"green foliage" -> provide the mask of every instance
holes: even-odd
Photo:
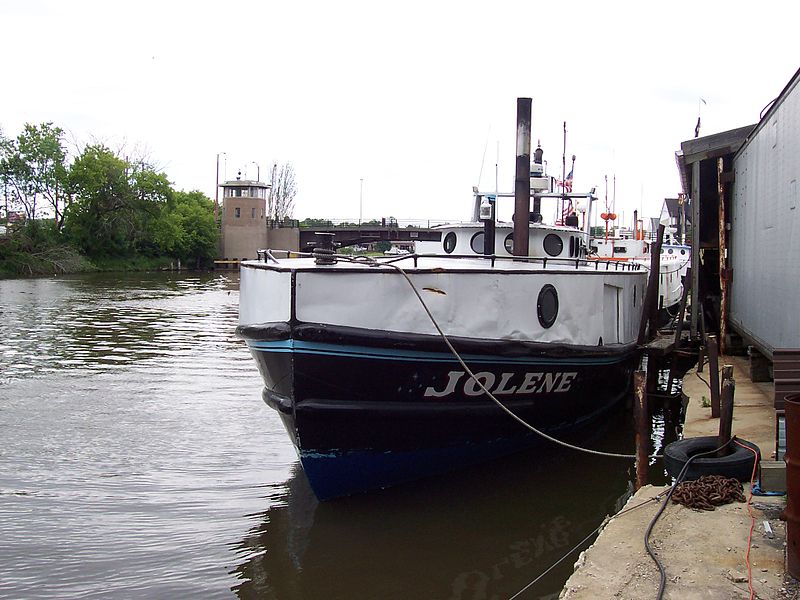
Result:
[[[332,221],[324,219],[312,218],[307,218],[300,222],[300,227],[313,228],[328,228],[333,227]]]
[[[392,246],[390,242],[385,240],[382,240],[375,243],[375,247],[377,251],[384,252],[390,250]]]
[[[63,146],[63,130],[49,122],[38,125],[26,124],[16,139],[7,139],[0,136],[0,175],[13,208],[24,210],[27,220],[31,221],[40,216],[42,202],[49,205],[53,210],[56,227],[60,230],[63,224],[64,189],[67,171],[65,164],[66,155]]]
[[[192,228],[201,223],[195,214],[199,206],[196,199],[179,204],[166,176],[143,164],[131,164],[120,158],[102,145],[88,146],[71,166],[68,181],[73,200],[68,207],[65,229],[70,239],[89,256],[95,258],[129,256],[136,254],[155,256],[166,254],[177,256],[205,257],[205,252],[197,253],[196,248],[200,242],[184,239],[195,234]],[[215,236],[212,209],[207,208],[208,218]],[[204,241],[209,232],[204,231],[197,234]]]
[[[8,185],[12,208],[24,208],[27,220],[12,228],[0,241],[0,274],[39,274],[93,269],[83,256],[102,269],[172,268],[180,260],[183,265],[200,267],[208,264],[216,256],[218,244],[218,226],[214,219],[212,201],[199,191],[175,192],[165,174],[143,161],[128,161],[101,144],[89,145],[67,167],[62,143],[63,131],[49,122],[39,126],[27,125],[17,139],[7,139],[0,135],[0,179]],[[38,207],[44,199],[49,202],[52,219],[42,219]]]
[[[213,202],[201,192],[197,191],[190,192],[175,192],[175,208],[170,214],[171,220],[177,228],[174,250],[171,254],[177,256],[186,261],[194,261],[198,264],[210,262],[216,256],[218,248],[218,236],[213,214]]]
[[[13,235],[0,238],[0,276],[29,275],[46,275],[91,270],[92,266],[72,247],[64,243],[53,219],[28,221],[14,231]]]
[[[592,226],[590,230],[590,234],[592,238],[599,238],[604,236],[605,234],[605,226]]]

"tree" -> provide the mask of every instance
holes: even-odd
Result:
[[[211,260],[216,256],[218,248],[218,230],[215,223],[213,201],[198,191],[184,192],[175,192],[175,206],[172,212],[180,228],[179,242],[174,250],[177,256],[185,261],[195,261],[198,267],[204,262]]]
[[[67,210],[65,229],[69,237],[89,256],[125,256],[137,252],[154,255],[161,251],[155,235],[162,235],[165,224],[161,222],[163,215],[171,209],[173,192],[165,175],[157,172],[142,162],[132,165],[102,145],[87,146],[71,166],[67,180],[73,198]]]
[[[270,188],[267,206],[267,214],[268,218],[277,221],[281,221],[285,218],[292,216],[294,199],[297,192],[294,170],[291,163],[285,163],[279,167],[277,163],[274,163],[271,171]]]
[[[49,122],[38,125],[25,124],[24,129],[16,139],[7,139],[0,137],[0,175],[13,203],[23,209],[29,221],[34,221],[39,215],[39,202],[43,200],[49,203],[53,210],[55,228],[60,231],[63,226],[64,216],[65,183],[67,172],[65,164],[66,156],[62,143],[63,131]]]

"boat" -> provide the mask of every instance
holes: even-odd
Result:
[[[678,313],[683,291],[683,282],[691,262],[691,247],[677,242],[673,228],[665,227],[664,236],[661,247],[659,267],[659,290],[658,295],[659,323],[662,327],[676,317]],[[651,263],[651,251],[655,246],[655,234],[645,232],[634,211],[634,230],[619,229],[606,236],[592,239],[589,246],[589,258],[608,261],[636,262],[648,269]]]
[[[337,254],[330,239],[323,239],[311,253],[288,259],[271,250],[259,251],[259,260],[241,262],[239,336],[245,339],[264,380],[263,398],[282,418],[315,495],[324,500],[397,484],[515,452],[541,441],[540,433],[560,436],[600,418],[624,396],[639,356],[636,343],[646,285],[646,270],[636,263],[585,260],[589,239],[588,214],[585,226],[545,224],[539,213],[542,200],[567,198],[546,189],[539,162],[535,158],[529,189],[515,195],[515,206],[534,204],[534,212],[524,211],[522,228],[496,222],[492,208],[504,195],[473,192],[479,221],[442,226],[440,240],[430,247],[418,246],[414,253],[391,257],[353,257]],[[569,200],[584,201],[590,213],[594,192],[570,195]]]

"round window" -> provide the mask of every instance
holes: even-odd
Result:
[[[513,254],[513,233],[509,233],[505,238],[504,243],[504,247],[506,251],[510,254]]]
[[[471,239],[470,244],[471,249],[477,254],[484,254],[484,243],[485,235],[483,231],[481,231],[474,234]]]
[[[545,252],[551,256],[558,256],[562,253],[563,249],[563,242],[560,236],[551,233],[551,234],[546,235],[543,241],[543,245]]]
[[[669,253],[667,254],[673,254],[674,252],[675,251],[671,248],[669,248],[667,252]]]
[[[686,254],[686,250],[685,249],[681,249],[681,255],[685,255]]]
[[[557,292],[554,286],[550,284],[547,284],[540,290],[537,301],[537,311],[539,321],[543,328],[550,328],[555,322],[557,317],[559,305]]]
[[[455,232],[451,232],[447,233],[443,241],[443,247],[445,252],[449,254],[455,250],[457,240]]]

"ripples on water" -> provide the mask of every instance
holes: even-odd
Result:
[[[261,379],[243,343],[234,336],[238,306],[238,278],[235,274],[195,275],[154,274],[102,275],[0,282],[0,598],[207,598],[226,597],[292,599],[425,598],[457,599],[502,598],[515,593],[593,529],[626,498],[630,479],[629,464],[551,450],[526,453],[495,463],[390,490],[325,504],[317,503],[307,485],[279,419],[260,399]],[[594,432],[592,444],[609,450],[632,449],[628,415],[620,414]],[[526,598],[555,598],[571,570],[573,556],[529,592]]]

